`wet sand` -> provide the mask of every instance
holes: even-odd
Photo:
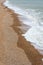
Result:
[[[37,50],[32,46],[31,47],[30,42],[27,42],[25,38],[20,35],[23,33],[25,33],[23,31],[25,26],[26,28],[26,25],[21,24],[17,16],[19,15],[17,14],[16,14],[11,10],[4,6],[3,7],[2,2],[4,1],[0,0],[1,4],[0,2],[0,65],[43,65],[43,61],[41,60],[43,57],[43,56],[39,54]],[[22,28],[19,28],[20,27]],[[23,30],[22,31],[22,29],[23,29]]]

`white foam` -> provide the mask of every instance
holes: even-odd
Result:
[[[29,40],[33,46],[37,49],[38,49],[38,50],[43,56],[43,32],[41,31],[39,31],[41,30],[36,27],[34,26],[24,34],[21,36],[24,36],[28,42]]]
[[[31,9],[28,9],[28,10],[23,10],[18,7],[14,5],[9,3],[9,1],[4,2],[4,5],[13,10],[15,13],[19,14],[18,18],[20,19],[20,21],[22,21],[22,23],[31,26],[31,28],[24,34],[21,35],[24,36],[26,38],[26,40],[32,42],[31,45],[33,45],[43,55],[43,20],[41,19],[41,16],[43,16],[43,14],[40,16],[40,12],[37,12],[37,11]],[[43,18],[43,17],[42,17]]]

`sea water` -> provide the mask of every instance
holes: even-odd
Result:
[[[19,14],[18,19],[19,17],[19,19],[22,23],[31,27],[31,28],[27,30],[25,34],[22,34],[22,37],[23,35],[26,40],[31,42],[31,45],[33,45],[35,49],[36,48],[39,52],[40,53],[43,55],[43,0],[6,0],[4,3],[4,5],[13,10],[15,13]]]

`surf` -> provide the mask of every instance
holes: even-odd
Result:
[[[34,9],[27,9],[23,10],[22,8],[18,7],[17,6],[12,4],[12,3],[9,2],[11,1],[7,1],[3,3],[3,5],[8,7],[9,8],[14,11],[14,13],[20,14],[18,16],[18,17],[21,22],[22,23],[27,25],[31,27],[26,31],[26,33],[22,34],[22,37],[23,35],[26,40],[31,42],[31,46],[32,44],[36,50],[37,49],[39,53],[43,55],[43,12],[37,9],[36,10]]]

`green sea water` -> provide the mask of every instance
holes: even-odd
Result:
[[[30,8],[41,9],[43,9],[43,0],[9,0],[11,4],[12,3],[14,5],[16,5],[23,8],[28,8],[26,9]]]

